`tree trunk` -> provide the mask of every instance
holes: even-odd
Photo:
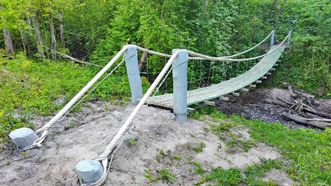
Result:
[[[22,43],[25,55],[29,54],[30,53],[30,49],[28,44],[28,40],[25,32],[22,28],[20,31]]]
[[[13,55],[14,53],[14,49],[13,42],[10,32],[9,33],[8,29],[5,28],[3,29],[4,41],[6,53],[8,55]]]
[[[140,72],[142,72],[144,70],[148,56],[146,52],[143,52],[143,53],[140,60],[139,67]]]
[[[38,20],[38,16],[32,16],[31,18],[35,32],[36,35],[37,45],[38,52],[41,58],[43,59],[45,58],[43,42],[42,36],[40,30],[39,22]]]
[[[53,14],[51,12],[50,15],[50,24],[51,40],[51,44],[50,48],[51,50],[52,60],[56,60],[56,40],[54,26],[53,18]]]
[[[59,13],[58,15],[59,25],[59,29],[61,45],[62,48],[65,48],[65,42],[64,35],[63,20],[62,13]]]
[[[20,34],[21,32],[21,36],[22,44],[24,49],[25,55],[26,55],[30,54],[30,50],[29,41],[28,37],[27,32],[25,29],[21,29]],[[30,18],[27,16],[25,20],[26,25],[30,25],[31,23]]]

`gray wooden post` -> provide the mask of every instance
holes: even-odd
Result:
[[[130,86],[131,96],[131,100],[133,104],[137,104],[142,97],[143,95],[141,78],[140,77],[140,73],[138,65],[138,61],[137,48],[135,45],[128,45],[127,49],[124,54],[126,65],[127,72]]]
[[[272,48],[274,46],[275,42],[275,30],[272,30],[272,32],[270,42],[270,48]]]
[[[292,34],[292,30],[290,30],[289,33],[288,42],[287,40],[287,45],[290,46],[292,42],[291,40]]]
[[[187,76],[188,56],[188,52],[185,50],[180,49],[176,49],[172,51],[174,52],[179,51],[177,58],[175,60],[172,65],[173,71],[173,111],[176,117],[176,121],[183,122],[187,120]]]

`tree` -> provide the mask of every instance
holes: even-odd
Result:
[[[51,44],[50,46],[52,58],[54,60],[56,60],[56,39],[55,35],[54,24],[53,14],[51,11],[49,17],[50,17],[49,22],[50,26],[51,40]]]
[[[62,49],[63,48],[65,48],[65,43],[64,32],[63,21],[63,17],[61,12],[58,13],[59,27],[59,32],[61,44]]]
[[[9,29],[4,28],[3,31],[4,39],[6,54],[9,55],[13,55],[14,53],[14,49],[12,37],[9,31],[7,30]]]

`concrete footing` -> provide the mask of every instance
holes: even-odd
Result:
[[[82,160],[77,164],[75,168],[78,175],[81,180],[85,183],[91,183],[95,182],[100,179],[103,173],[103,168],[100,162],[96,160]]]
[[[39,137],[38,136],[33,130],[29,128],[24,127],[15,130],[11,132],[10,132],[9,136],[10,138],[13,142],[15,144],[20,148],[24,148],[28,146],[33,144]]]

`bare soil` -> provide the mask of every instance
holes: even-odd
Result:
[[[291,100],[289,90],[285,89],[273,88],[275,89],[254,89],[246,93],[243,93],[238,97],[231,96],[229,101],[217,101],[216,106],[223,112],[228,115],[236,114],[244,117],[248,119],[256,119],[263,120],[269,123],[279,122],[291,128],[312,128],[309,126],[303,125],[287,119],[282,116],[283,113],[287,113],[288,109],[276,104],[272,103],[274,99],[275,100]],[[331,113],[331,100],[325,99],[316,100],[316,104],[318,104],[319,108],[326,113]]]
[[[194,173],[195,167],[193,162],[198,162],[208,170],[219,166],[227,169],[232,167],[243,168],[266,159],[277,159],[281,157],[277,150],[265,144],[258,143],[246,151],[229,152],[225,143],[206,129],[208,121],[203,122],[191,120],[185,123],[175,123],[173,114],[168,111],[144,106],[134,121],[135,128],[117,152],[113,161],[111,171],[107,178],[106,185],[167,185],[171,183],[163,182],[151,183],[145,176],[145,171],[149,169],[152,175],[157,176],[158,170],[167,169],[174,173],[176,179],[172,185],[192,185],[198,181],[200,177]],[[45,142],[42,148],[23,152],[18,151],[11,143],[6,144],[0,154],[0,185],[78,185],[74,167],[80,160],[96,158],[110,141],[133,109],[133,106],[119,107],[103,102],[94,102],[86,105],[80,112],[71,114],[65,119],[55,125],[51,133]],[[249,129],[239,127],[231,129],[233,133],[241,136],[243,140],[250,140]],[[51,118],[49,117],[39,117],[32,121],[38,128]],[[204,144],[201,153],[197,150],[200,144]],[[131,139],[136,139],[136,143],[130,143]]]

